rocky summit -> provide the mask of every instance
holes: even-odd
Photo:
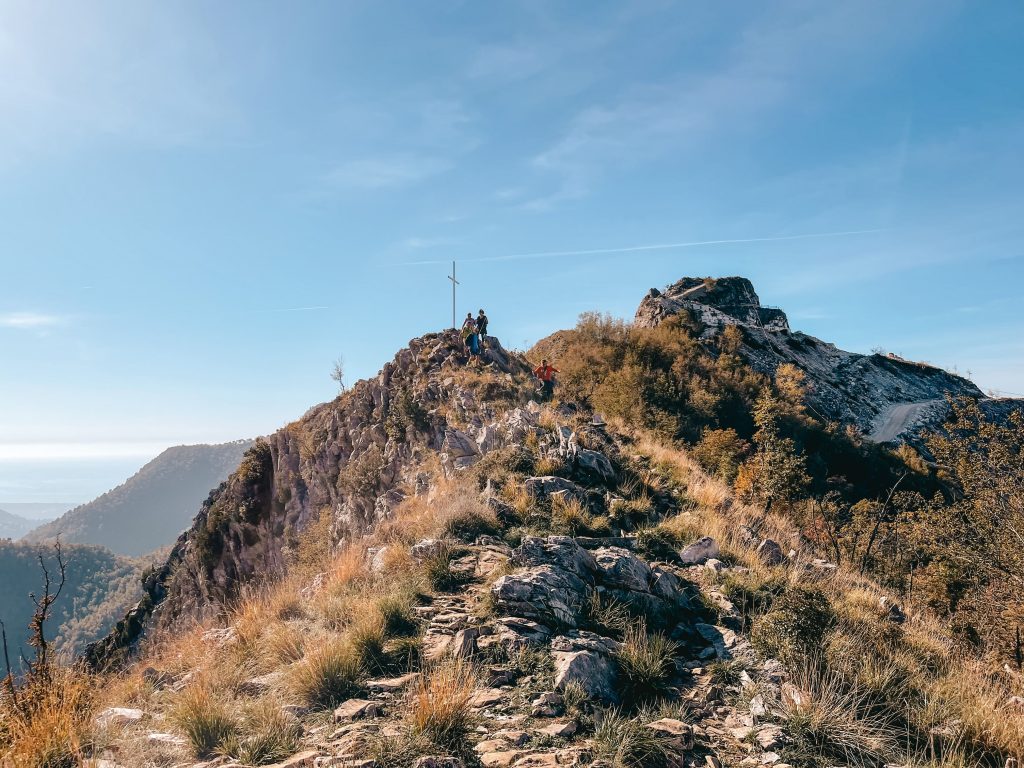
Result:
[[[653,288],[637,307],[635,325],[652,329],[669,317],[684,313],[700,324],[702,337],[711,339],[725,327],[734,326],[743,330],[742,356],[754,369],[771,376],[780,364],[791,363],[806,374],[810,385],[807,404],[824,419],[854,425],[875,442],[896,442],[915,438],[921,430],[939,425],[948,413],[947,397],[966,397],[983,400],[993,414],[1006,408],[999,400],[990,400],[969,380],[928,364],[913,362],[885,353],[860,354],[848,352],[812,336],[792,331],[784,311],[762,306],[751,282],[743,277],[695,278],[687,277],[660,291]]]
[[[848,353],[790,329],[783,311],[763,307],[747,279],[687,279],[644,297],[633,325],[586,319],[559,337],[565,389],[541,403],[528,358],[487,337],[480,359],[471,359],[455,331],[413,338],[380,372],[249,448],[232,477],[213,490],[163,565],[146,574],[144,598],[85,658],[103,690],[84,711],[80,755],[93,768],[250,766],[384,768],[589,766],[623,768],[886,766],[957,760],[968,754],[994,766],[1024,750],[1024,694],[1001,613],[985,640],[946,621],[950,612],[985,627],[994,580],[971,592],[961,571],[951,582],[947,529],[921,527],[954,512],[967,520],[977,471],[956,486],[910,447],[895,451],[836,424],[868,429],[886,410],[967,395],[950,406],[970,415],[981,394],[967,381],[934,368],[880,356]],[[973,456],[934,436],[927,443],[947,467],[961,466]],[[699,410],[698,441],[687,443],[679,414]],[[955,583],[959,603],[941,602]]]

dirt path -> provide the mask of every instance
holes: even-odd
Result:
[[[880,443],[893,441],[902,433],[918,414],[921,410],[937,402],[935,399],[921,402],[896,404],[890,407],[877,418],[873,426],[873,431],[867,438],[872,441]]]

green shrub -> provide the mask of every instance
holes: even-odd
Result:
[[[751,642],[758,651],[766,656],[792,662],[798,660],[822,645],[825,636],[834,625],[836,620],[835,614],[826,596],[819,590],[807,587],[792,587],[774,602],[772,609],[754,622],[751,634]]]
[[[691,450],[691,455],[710,473],[731,484],[736,478],[740,464],[750,450],[750,444],[739,437],[733,428],[719,429],[704,428],[698,442]]]
[[[391,439],[401,442],[406,441],[410,427],[415,432],[426,432],[430,426],[429,414],[415,399],[409,389],[403,387],[391,401],[384,423],[385,432]]]

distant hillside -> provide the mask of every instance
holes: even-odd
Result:
[[[63,547],[67,566],[67,584],[54,609],[53,620],[48,627],[48,639],[56,640],[59,650],[76,653],[81,651],[86,643],[104,635],[127,608],[139,599],[142,593],[141,577],[145,562],[115,555],[102,547],[75,545]],[[12,659],[30,655],[28,625],[33,613],[30,593],[40,594],[42,586],[42,575],[37,558],[41,554],[54,577],[58,571],[54,550],[51,546],[0,541],[0,619],[5,623]]]
[[[9,502],[0,498],[0,508],[10,513],[29,520],[34,521],[35,526],[55,519],[79,504],[75,503],[63,502]]]
[[[30,520],[2,509],[0,509],[0,539],[12,539],[17,540],[23,536],[38,525],[38,521]]]
[[[237,468],[244,452],[252,445],[252,441],[241,440],[223,444],[182,446],[169,448],[144,466],[124,483],[94,500],[71,510],[59,518],[30,532],[24,539],[28,542],[50,541],[59,537],[62,542],[101,545],[121,555],[140,556],[172,543],[191,522],[206,496]]]

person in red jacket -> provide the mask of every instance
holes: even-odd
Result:
[[[541,365],[534,369],[533,374],[541,381],[542,387],[541,392],[543,400],[550,400],[553,396],[555,380],[554,374],[559,370],[550,365],[547,359],[543,359]]]

